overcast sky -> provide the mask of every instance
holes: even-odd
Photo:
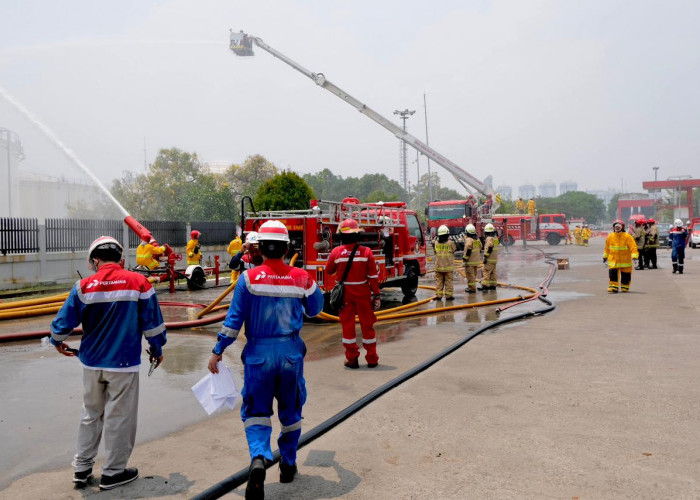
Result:
[[[429,145],[479,179],[492,175],[496,186],[530,183],[577,181],[580,189],[641,190],[642,180],[653,180],[656,165],[659,179],[682,175],[700,176],[700,2],[696,0],[503,0],[351,0],[161,0],[0,0],[0,86],[40,119],[107,185],[126,170],[142,172],[160,148],[175,147],[198,154],[202,161],[243,162],[248,155],[261,154],[279,166],[302,174],[327,168],[344,177],[378,172],[399,181],[399,141],[390,133],[260,48],[252,58],[239,58],[228,50],[229,29],[247,31],[312,71],[324,73],[329,80],[376,111],[400,125],[395,109],[417,110],[407,123],[409,132],[425,141],[424,91],[427,97]],[[23,170],[78,178],[80,174],[1,97],[0,125],[19,134],[26,152]],[[409,150],[409,180],[416,180],[415,151]],[[433,163],[446,185],[455,186],[449,174]],[[417,165],[424,174],[428,165],[423,157]]]

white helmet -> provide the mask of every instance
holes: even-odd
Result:
[[[288,231],[284,224],[277,220],[270,220],[260,226],[257,237],[259,241],[279,241],[288,242],[290,241]]]
[[[87,253],[88,263],[92,257],[93,252],[98,248],[103,249],[108,249],[117,250],[121,255],[123,252],[123,247],[119,241],[112,237],[108,236],[100,236],[91,243]]]
[[[449,234],[449,228],[445,225],[441,225],[438,229],[437,234],[440,235],[445,235]]]
[[[675,219],[674,224],[677,227],[681,227],[683,224],[682,220],[680,219]]]
[[[245,238],[245,242],[251,244],[258,244],[258,233],[254,231],[251,231],[246,234]]]
[[[472,224],[468,224],[466,227],[466,232],[469,234],[476,234],[476,229],[474,225]]]
[[[484,227],[484,231],[487,232],[495,232],[495,228],[492,223],[489,223]]]

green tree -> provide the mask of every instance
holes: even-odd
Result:
[[[382,190],[377,190],[370,192],[368,196],[360,201],[366,203],[375,203],[381,201],[399,201],[398,195],[394,194],[389,194]]]
[[[321,200],[338,201],[351,196],[363,200],[367,200],[370,194],[375,191],[382,191],[394,199],[406,200],[406,193],[396,181],[389,179],[385,174],[366,174],[359,178],[351,177],[345,178],[335,175],[327,168],[315,174],[305,174],[303,178]]]
[[[130,172],[125,172],[122,179],[114,181],[111,191],[130,214],[139,219],[166,220],[231,220],[236,218],[235,207],[228,183],[220,176],[205,171],[199,161],[196,153],[187,153],[175,148],[160,150],[155,160],[150,166],[146,174],[136,175]]]
[[[537,210],[539,214],[552,213],[564,213],[567,218],[583,218],[590,223],[598,223],[605,215],[605,206],[603,200],[594,195],[579,191],[570,191],[557,197],[551,198],[536,198]]]
[[[616,193],[611,199],[607,207],[607,215],[610,220],[615,220],[617,217],[617,213],[618,201],[620,197],[620,193]]]
[[[271,162],[260,155],[251,155],[244,161],[242,165],[231,165],[223,175],[226,181],[231,187],[232,192],[237,199],[243,196],[249,196],[254,197],[263,184],[279,173],[279,169]]]
[[[292,210],[305,209],[309,208],[311,199],[315,197],[313,189],[296,173],[289,171],[285,171],[276,175],[264,183],[258,190],[255,197],[255,206],[260,210]]]

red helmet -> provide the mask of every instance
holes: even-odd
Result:
[[[359,233],[361,230],[357,221],[353,219],[346,219],[341,222],[338,229],[338,232],[347,234],[350,233]]]
[[[194,230],[192,231],[191,231],[190,235],[192,239],[199,239],[199,238],[201,234],[199,231],[195,230]]]
[[[637,226],[645,224],[647,222],[643,219],[636,219],[635,221],[635,225],[637,225]]]
[[[655,222],[655,219],[651,218],[647,220],[647,223],[651,224],[655,224],[656,220]]]
[[[615,220],[612,225],[614,229],[614,227],[615,225],[620,224],[621,226],[621,230],[625,231],[625,222],[619,219],[617,220]]]

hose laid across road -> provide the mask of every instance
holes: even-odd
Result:
[[[374,390],[333,416],[304,434],[300,438],[298,448],[302,448],[338,425],[381,396],[415,376],[455,351],[485,331],[509,322],[545,314],[554,310],[557,306],[536,291],[536,298],[548,305],[544,308],[529,311],[491,322],[478,329],[439,353]],[[207,500],[219,498],[233,490],[247,481],[249,472],[247,467],[193,497],[194,500]],[[554,277],[556,270],[556,265],[550,257],[545,260],[551,267],[548,275],[540,286],[546,290]],[[267,469],[272,466],[280,460],[279,450],[275,450],[272,461],[265,464]]]

